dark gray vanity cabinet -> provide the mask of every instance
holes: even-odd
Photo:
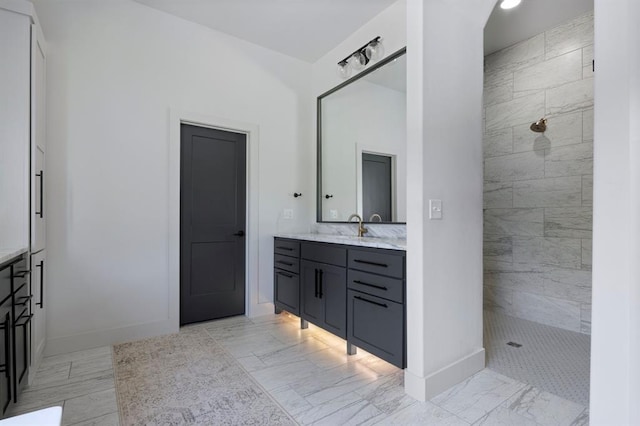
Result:
[[[26,385],[28,380],[28,375],[31,356],[31,321],[33,316],[31,313],[31,303],[32,295],[30,289],[26,260],[24,260],[14,265],[13,288],[13,327],[12,331],[14,335],[13,343],[14,343],[14,396],[17,397]],[[15,397],[13,401],[18,401]]]
[[[300,253],[300,242],[281,239],[275,239],[274,246],[274,302],[277,313],[284,310],[296,315],[300,315]]]
[[[29,281],[29,274],[26,253],[0,264],[0,417],[4,416],[12,402],[18,402],[21,391],[27,383],[31,354],[31,302],[32,298]]]
[[[405,274],[405,257],[403,252],[388,250],[359,248],[349,249],[348,289],[347,307],[348,315],[348,328],[347,341],[401,368],[406,367],[406,348]]]
[[[304,242],[301,245],[301,317],[326,330],[342,338],[346,338],[347,325],[346,320],[346,269],[347,251],[345,247],[331,244]]]
[[[355,345],[401,368],[406,367],[405,252],[401,251],[370,248],[337,244],[275,238],[274,249],[274,301],[277,313],[285,310],[301,317],[303,328],[309,322],[347,340],[349,354]]]
[[[1,347],[0,352],[0,418],[4,417],[7,410],[12,401],[13,392],[12,371],[12,354],[13,350],[11,330],[11,313],[12,309],[11,286],[11,278],[12,268],[10,266],[0,269],[0,343]]]

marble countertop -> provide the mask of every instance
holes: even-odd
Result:
[[[22,248],[16,249],[0,249],[0,264],[2,264],[10,260],[19,255],[24,253],[28,250],[26,246]]]
[[[348,245],[359,246],[386,249],[406,251],[406,239],[375,237],[362,237],[328,234],[294,233],[277,233],[276,237],[302,240],[322,242]]]

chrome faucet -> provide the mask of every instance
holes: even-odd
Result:
[[[374,219],[377,218],[379,222],[382,222],[382,219],[380,215],[376,213],[375,213],[371,215],[369,219],[369,222],[374,222]]]
[[[363,226],[363,220],[360,215],[353,213],[355,214],[350,215],[347,221],[351,222],[353,218],[357,218],[358,220],[358,237],[363,237],[364,234],[368,232],[368,229]]]

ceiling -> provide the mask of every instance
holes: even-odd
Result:
[[[134,0],[140,3],[233,36],[305,61],[313,63],[397,0]],[[567,20],[593,10],[593,0],[523,0],[519,6],[510,10],[502,10],[499,6],[500,0],[496,0],[497,4],[485,28],[484,53],[489,54],[540,33]]]
[[[486,55],[531,37],[570,19],[583,14],[593,9],[593,0],[522,0],[521,4],[514,9],[504,10],[499,7],[499,0],[485,28],[484,51]]]
[[[135,1],[259,45],[305,61],[313,63],[386,8],[393,4],[396,0],[135,0]]]

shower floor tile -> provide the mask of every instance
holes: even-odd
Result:
[[[590,348],[590,336],[488,311],[484,311],[484,343],[487,356],[487,368],[517,380],[534,386],[540,389],[585,406],[589,406]],[[523,346],[517,347],[508,345],[510,341]]]

